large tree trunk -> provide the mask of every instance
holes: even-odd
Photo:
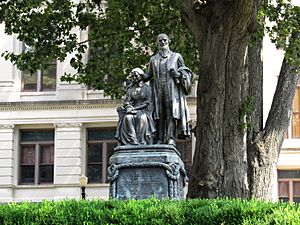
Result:
[[[196,148],[194,158],[194,163],[191,171],[188,197],[219,197],[223,196],[242,197],[247,197],[249,192],[249,186],[247,176],[248,165],[247,164],[247,155],[245,139],[246,133],[244,127],[244,116],[242,111],[247,95],[247,74],[245,70],[245,65],[248,45],[251,34],[252,28],[255,22],[258,5],[258,1],[253,0],[227,1],[216,1],[208,1],[207,5],[195,13],[192,9],[192,5],[191,1],[184,1],[183,6],[183,15],[195,37],[199,47],[200,61],[200,73],[199,78],[197,107]]]
[[[256,20],[256,16],[260,0],[209,0],[207,5],[197,10],[193,10],[193,1],[183,0],[182,5],[183,19],[194,35],[199,47],[200,70],[198,88],[196,138],[196,147],[190,177],[188,197],[193,198],[197,197],[212,198],[225,196],[247,198],[252,197],[269,198],[273,168],[278,156],[284,133],[287,128],[290,114],[285,109],[290,109],[296,84],[296,77],[286,76],[290,72],[288,65],[281,73],[277,90],[274,98],[274,102],[265,129],[262,128],[262,75],[262,69],[253,70],[254,58],[260,57],[259,46],[255,49],[249,49],[249,58],[247,58],[247,47]],[[255,111],[249,111],[252,105]]]

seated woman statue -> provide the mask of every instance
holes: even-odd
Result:
[[[126,95],[124,102],[122,107],[118,107],[119,119],[118,125],[115,138],[119,141],[119,145],[141,145],[152,144],[152,140],[155,130],[154,121],[152,117],[153,107],[151,89],[149,85],[145,84],[142,78],[144,73],[142,69],[136,68],[131,71],[131,79],[132,83],[127,86]]]

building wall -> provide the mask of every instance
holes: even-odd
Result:
[[[80,193],[79,178],[87,173],[87,128],[113,128],[117,126],[118,117],[116,108],[122,104],[122,100],[111,100],[103,95],[103,91],[94,91],[88,90],[85,86],[73,83],[70,84],[59,80],[61,74],[65,72],[72,72],[67,59],[65,63],[57,63],[57,82],[55,91],[37,92],[21,92],[21,80],[22,73],[15,68],[11,63],[0,57],[0,66],[1,70],[0,83],[0,202],[21,201],[39,201],[43,199],[51,199],[55,200],[69,198],[80,198]],[[20,164],[21,160],[20,155],[21,148],[20,141],[20,132],[23,130],[32,130],[49,129],[54,130],[55,135],[54,146],[54,173],[53,183],[49,184],[20,184]],[[4,27],[1,23],[0,30],[0,52],[9,51],[20,52],[22,48],[22,44],[13,36],[8,36],[4,34]],[[108,198],[108,183],[89,183],[86,188],[87,198]],[[188,102],[192,120],[190,124],[195,125],[196,103],[195,98],[190,96]],[[79,36],[83,39],[87,36],[83,31]]]
[[[264,121],[265,122],[268,116],[269,111],[271,106],[273,97],[276,87],[277,82],[283,59],[284,53],[282,49],[277,49],[267,36],[264,37],[263,48],[264,82],[263,86],[264,90],[263,95],[264,107],[263,111]],[[295,173],[300,170],[300,138],[292,138],[291,133],[292,129],[291,122],[287,134],[284,140],[277,164],[274,170],[279,171],[293,172]],[[282,180],[282,178],[279,178],[276,172],[274,177],[273,194],[273,198],[278,199],[281,194],[279,193],[281,189],[278,185],[278,181]],[[286,191],[291,193],[287,195],[292,195],[291,190],[293,189],[299,191],[300,189],[300,184],[299,187],[294,186],[290,184]],[[300,6],[300,0],[292,0],[293,4]],[[292,180],[300,182],[300,177]],[[286,177],[287,181],[291,178]],[[289,200],[293,200],[291,196]]]
[[[45,198],[50,199],[79,198],[80,196],[79,180],[80,176],[85,174],[86,168],[86,132],[87,128],[98,127],[116,127],[118,118],[115,108],[120,105],[121,101],[104,100],[69,101],[45,102],[12,102],[6,105],[0,103],[0,119],[1,117],[0,133],[0,201],[37,201]],[[18,180],[20,169],[19,165],[20,137],[20,130],[37,129],[50,129],[55,129],[54,171],[54,180],[53,184],[39,185],[21,185]],[[108,199],[108,184],[102,184],[88,184],[86,191],[89,198],[99,197],[104,199]],[[195,122],[195,103],[193,99],[189,99],[189,103],[193,119]]]

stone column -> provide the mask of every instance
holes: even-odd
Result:
[[[8,202],[13,200],[13,188],[14,166],[14,125],[0,125],[0,197],[1,201]]]
[[[55,197],[59,199],[60,198],[73,197],[80,197],[79,180],[81,173],[82,141],[81,137],[82,125],[81,123],[60,123],[55,125],[55,160],[54,179],[54,183],[56,187]]]
[[[16,72],[15,68],[12,63],[8,60],[5,60],[4,57],[0,57],[0,66],[1,70],[0,83],[0,101],[2,102],[6,102],[15,101],[18,97],[18,96],[15,92],[17,91],[16,86],[18,86],[19,81],[18,77],[14,76]],[[0,23],[0,36],[1,40],[0,47],[0,52],[2,53],[6,51],[9,51],[18,52],[18,49],[15,49],[17,44],[15,41],[13,36],[5,34],[4,29],[5,31],[5,27],[4,23]]]

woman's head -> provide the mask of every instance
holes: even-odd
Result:
[[[141,81],[142,77],[142,76],[144,73],[145,72],[141,69],[137,67],[138,68],[134,68],[131,72],[131,77],[134,82],[136,82]]]

